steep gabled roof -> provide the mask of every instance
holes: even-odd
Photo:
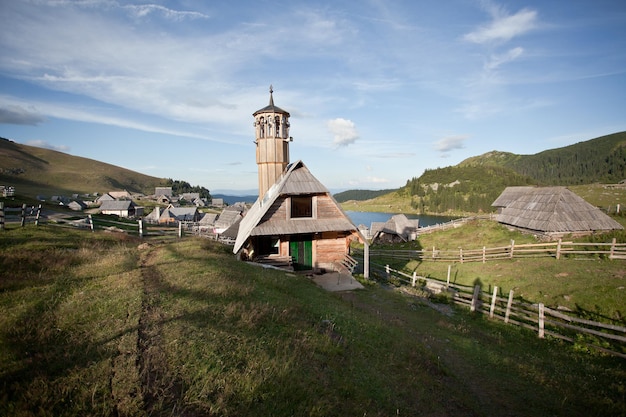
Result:
[[[498,222],[526,229],[547,233],[565,233],[624,229],[620,224],[605,214],[598,208],[592,205],[565,187],[508,187],[514,190],[505,189],[502,195],[491,205],[503,207],[501,211],[496,218]]]
[[[360,233],[332,196],[326,187],[313,176],[301,160],[289,165],[281,177],[266,193],[262,199],[257,199],[239,225],[239,230],[233,252],[237,253],[250,236],[277,235],[303,233],[311,233],[329,231],[356,231]],[[275,201],[281,196],[308,195],[313,194],[325,194],[333,201],[342,215],[342,218],[328,219],[273,220],[259,224]]]

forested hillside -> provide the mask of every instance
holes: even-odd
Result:
[[[421,176],[409,179],[404,187],[371,200],[371,206],[386,206],[405,207],[420,213],[469,213],[492,212],[491,204],[507,186],[526,185],[558,185],[569,186],[598,183],[618,183],[626,178],[626,132],[620,132],[561,148],[548,150],[532,155],[519,155],[507,152],[493,151],[464,160],[456,166],[427,170]],[[349,197],[338,201],[354,200],[359,201],[369,199],[375,192],[371,191],[365,192],[356,190],[349,193]]]
[[[511,169],[495,166],[457,166],[427,170],[420,177],[409,180],[398,192],[411,198],[411,207],[421,213],[470,212],[476,213],[493,211],[491,204],[507,186],[520,185],[531,185],[535,183],[534,179],[518,174]]]
[[[367,200],[378,197],[385,194],[396,191],[395,189],[388,189],[386,190],[375,190],[377,191],[369,190],[348,190],[343,192],[337,193],[333,195],[337,202],[342,203],[350,200],[361,201]]]
[[[500,152],[492,152],[463,161],[459,166],[482,165],[495,165],[509,168],[520,174],[533,178],[540,185],[571,185],[595,183],[616,183],[626,178],[626,132],[620,132],[565,147],[548,150],[532,155],[518,155]]]

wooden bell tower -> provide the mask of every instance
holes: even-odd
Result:
[[[254,118],[256,153],[256,160],[258,168],[259,199],[262,199],[265,194],[269,189],[281,176],[289,163],[289,143],[292,139],[289,135],[289,120],[290,114],[286,111],[274,105],[272,85],[270,87],[270,94],[269,105],[253,113]]]

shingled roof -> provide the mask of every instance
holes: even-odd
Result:
[[[549,234],[559,234],[583,232],[605,231],[623,229],[621,225],[596,207],[592,205],[565,187],[508,187],[503,192],[492,204],[492,206],[501,208],[496,218],[498,222],[524,229]]]
[[[240,223],[239,230],[233,252],[236,254],[250,236],[281,235],[286,234],[313,233],[331,231],[358,231],[356,227],[335,201],[338,210],[344,215],[338,218],[326,219],[299,219],[295,221],[274,218],[265,222],[264,217],[279,197],[287,195],[291,196],[319,194],[326,194],[334,201],[331,194],[326,187],[313,176],[301,160],[289,165],[282,176],[267,192],[263,198],[257,200]]]

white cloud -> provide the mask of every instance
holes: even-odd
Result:
[[[451,151],[457,149],[463,149],[465,146],[465,142],[469,137],[466,135],[453,135],[439,139],[434,145],[434,149],[440,152],[446,156]]]
[[[0,124],[34,125],[36,125],[44,121],[44,118],[38,111],[31,107],[27,108],[17,105],[8,104],[3,107],[0,107]]]
[[[26,141],[26,145],[54,150],[62,152],[67,152],[71,149],[67,146],[63,145],[57,146],[58,145],[53,145],[43,140],[32,140],[27,142]]]
[[[327,123],[328,130],[332,133],[334,137],[333,144],[338,147],[345,146],[352,144],[359,138],[359,136],[354,124],[352,121],[341,118],[335,118],[337,119],[329,120]]]
[[[506,12],[496,7],[490,7],[489,10],[492,15],[492,21],[488,24],[482,26],[474,31],[463,36],[466,41],[481,44],[495,42],[505,42],[528,32],[536,27],[537,23],[537,12],[533,10],[523,9],[512,15],[507,14]]]
[[[517,47],[510,50],[503,54],[497,55],[492,55],[489,60],[485,65],[485,70],[495,70],[500,66],[509,62],[513,61],[523,54],[524,49],[520,47]]]

